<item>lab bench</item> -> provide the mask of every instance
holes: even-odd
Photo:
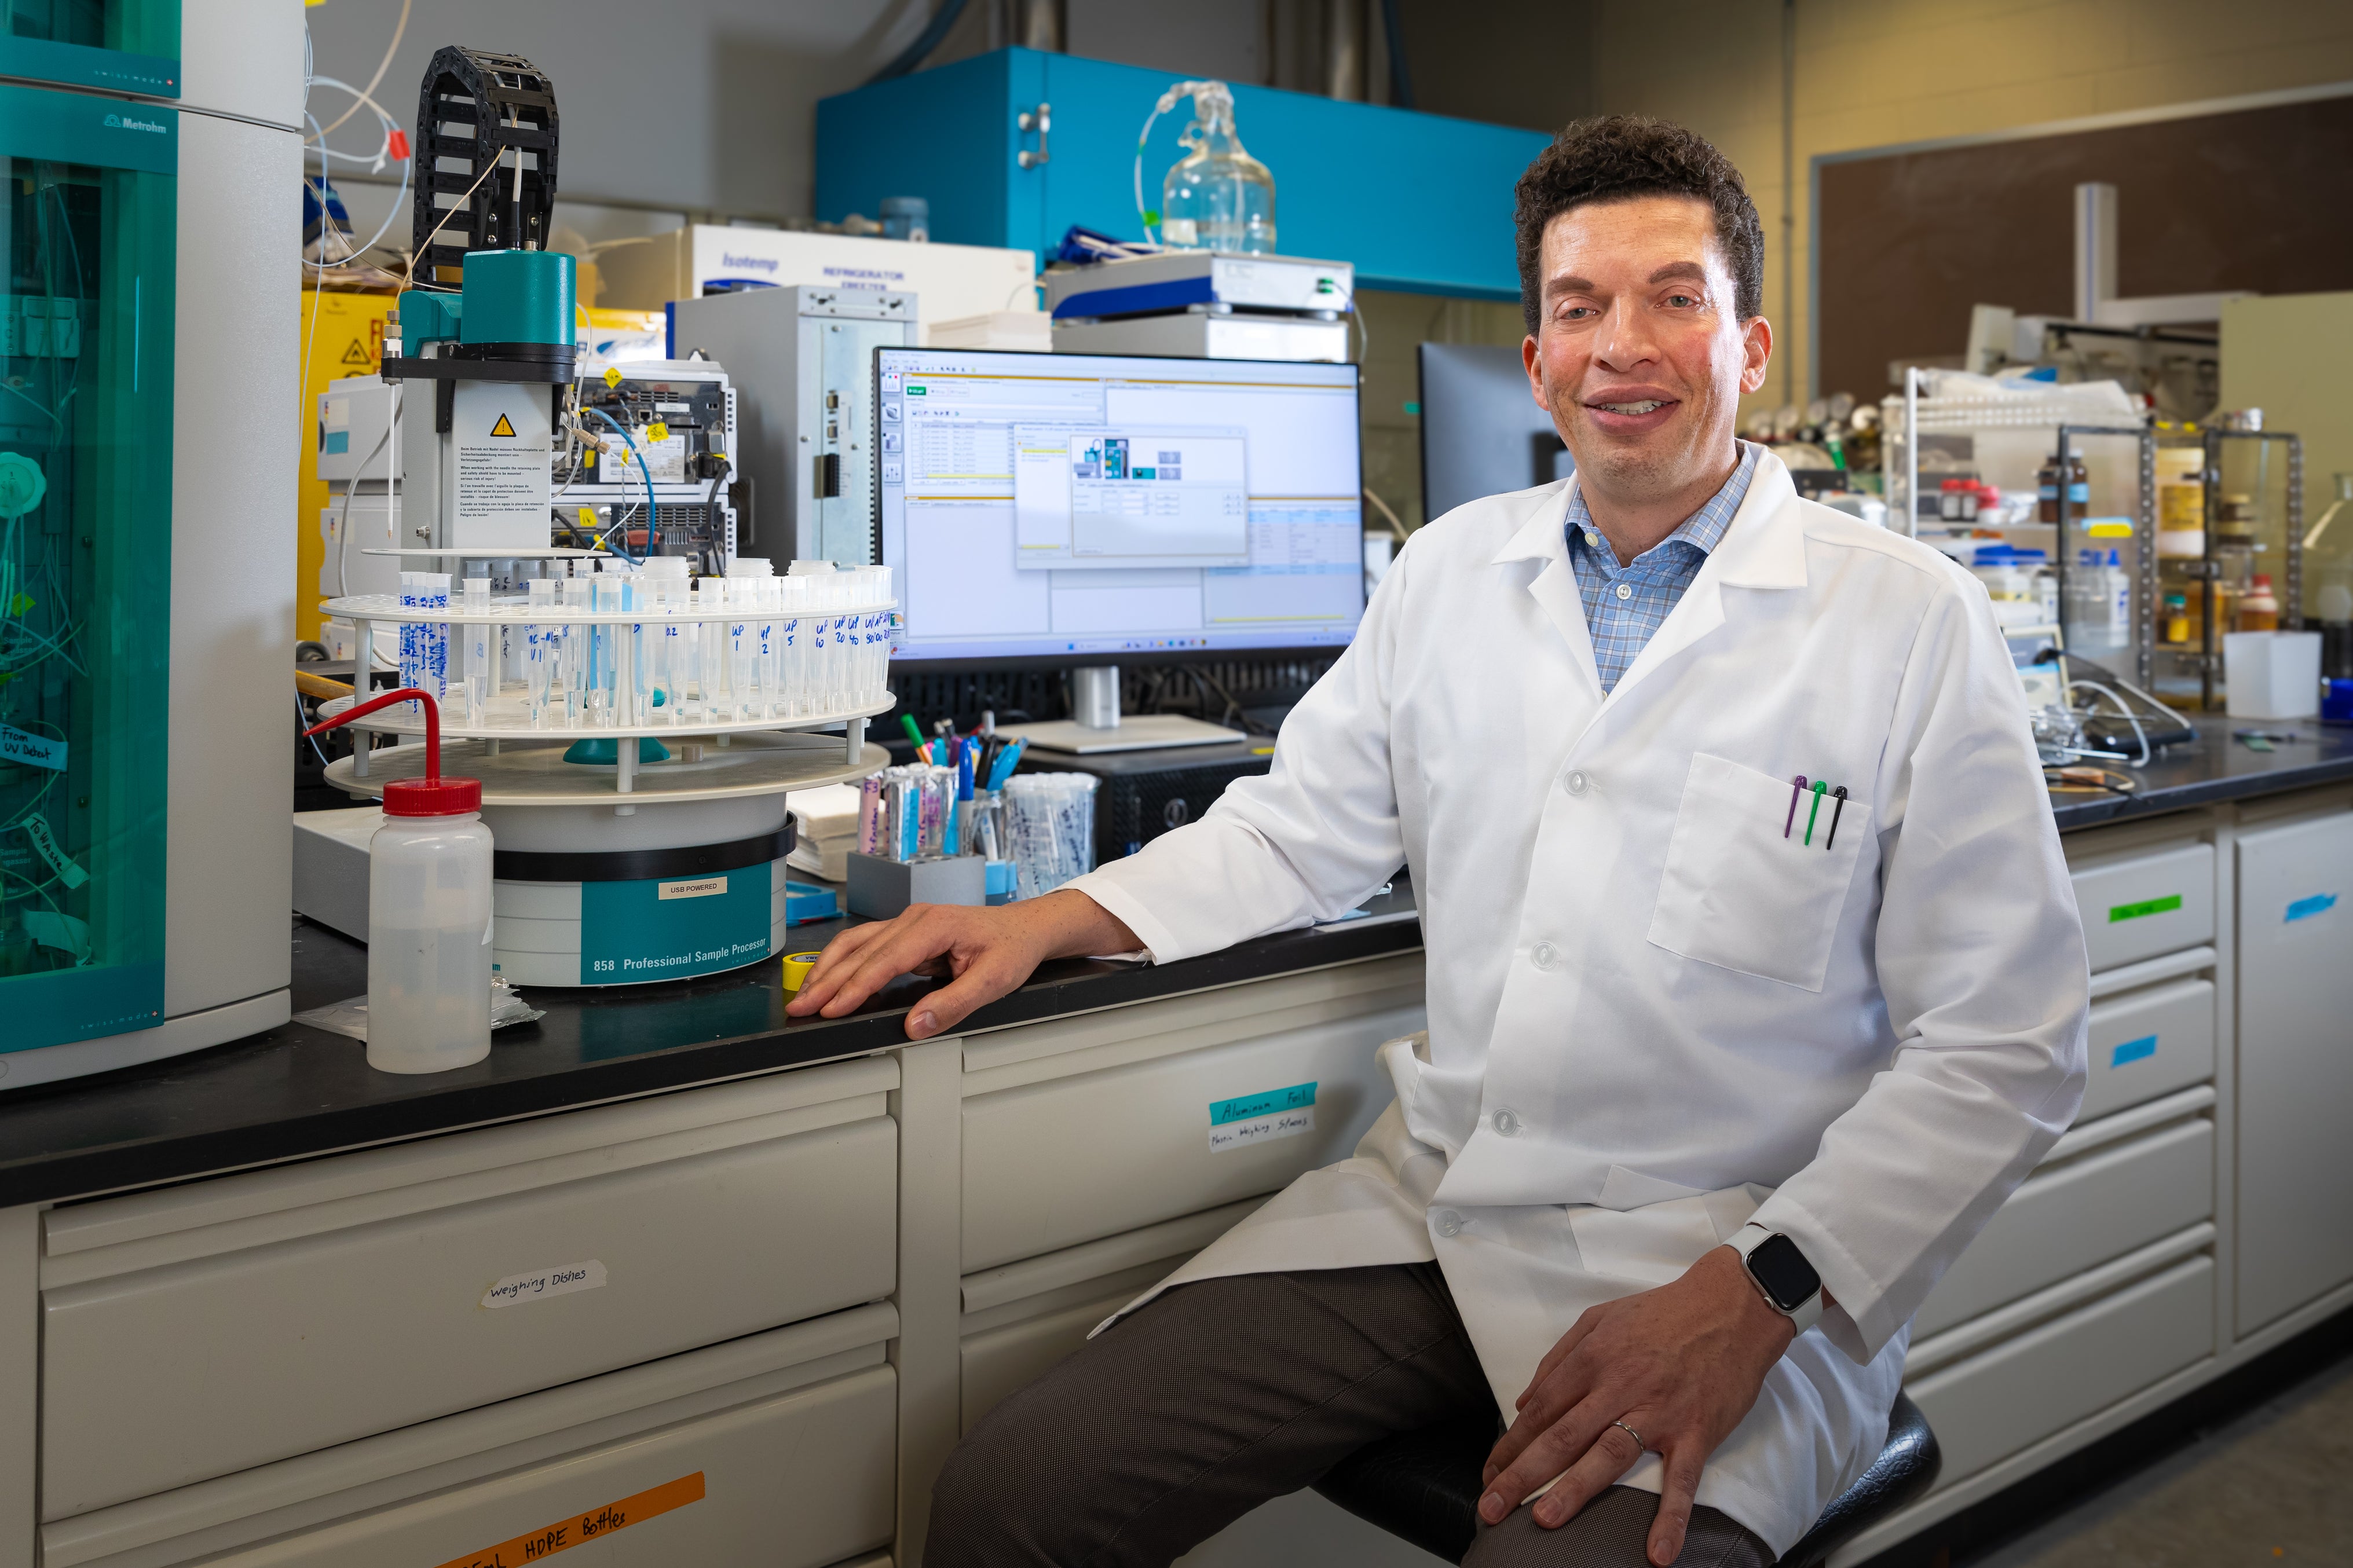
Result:
[[[1932,1492],[1858,1536],[1831,1563],[1858,1563],[2169,1403],[2353,1305],[2353,1145],[2342,1133],[2353,1103],[2353,730],[2306,721],[2263,723],[2200,716],[2198,739],[2142,769],[2135,795],[2053,798],[2092,967],[2088,1087],[2075,1122],[1939,1283],[1915,1321],[1905,1385],[1938,1435],[1945,1463]],[[2243,728],[2299,736],[2261,753],[2232,739]]]
[[[423,1079],[370,1073],[355,1041],[295,1026],[212,1051],[0,1100],[0,1568],[451,1564],[535,1556],[558,1530],[614,1564],[755,1562],[803,1568],[918,1561],[931,1477],[964,1429],[1299,1173],[1343,1156],[1388,1100],[1372,1047],[1423,1026],[1423,960],[1406,883],[1366,917],[1160,967],[1061,962],[944,1039],[905,1043],[902,1015],[927,983],[905,980],[851,1019],[786,1022],[773,965],[636,991],[529,993],[546,1018],[501,1036],[486,1063]],[[2160,763],[2136,798],[2056,805],[2093,952],[2092,1082],[2080,1118],[1939,1286],[1916,1321],[1906,1377],[1947,1454],[1939,1487],[1841,1552],[1852,1563],[1990,1494],[2353,1303],[2353,1147],[2340,1134],[2353,1095],[2353,748],[2337,736],[2250,753],[2214,723],[2196,752]],[[1264,1508],[1195,1553],[1190,1564],[1430,1561],[1307,1493]],[[1212,1103],[1313,1085],[1314,1124],[1293,1137],[1219,1145],[1208,1136]],[[364,950],[301,922],[293,930],[298,1009],[362,991]]]

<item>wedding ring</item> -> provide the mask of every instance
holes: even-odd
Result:
[[[1636,1440],[1639,1449],[1647,1452],[1649,1447],[1641,1436],[1637,1430],[1622,1420],[1615,1420],[1610,1425],[1625,1431]]]

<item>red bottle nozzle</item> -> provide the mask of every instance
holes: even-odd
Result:
[[[442,778],[440,772],[440,729],[438,701],[421,689],[406,688],[371,699],[302,731],[305,739],[403,700],[421,700],[426,721],[426,773],[421,780],[390,780],[384,788],[383,807],[387,816],[421,816],[460,815],[480,811],[481,802],[480,781],[469,777]]]

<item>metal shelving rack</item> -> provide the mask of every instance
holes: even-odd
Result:
[[[2199,634],[2194,650],[2179,650],[2179,645],[2162,645],[2169,658],[2190,666],[2197,674],[2200,708],[2211,711],[2222,701],[2222,637],[2232,628],[2221,623],[2215,584],[2236,578],[2253,579],[2267,531],[2258,517],[2255,537],[2243,547],[2237,540],[2224,542],[2220,526],[2226,457],[2236,443],[2256,443],[2259,455],[2255,500],[2260,510],[2269,501],[2262,447],[2274,442],[2286,447],[2281,530],[2282,564],[2275,588],[2280,603],[2279,626],[2286,630],[2303,626],[2303,443],[2293,433],[2204,427],[2197,433],[2202,448],[2203,549],[2199,559],[2168,562],[2167,574],[2176,574],[2196,590]],[[2144,675],[2143,685],[2155,684]]]
[[[1974,450],[1978,437],[2006,432],[2049,432],[2052,446],[2044,449],[2065,474],[2069,459],[2087,440],[2128,439],[2136,442],[2129,542],[2094,539],[2081,531],[2098,509],[2075,505],[2063,479],[2057,522],[2011,523],[1999,531],[2031,531],[2049,536],[2048,558],[2057,582],[2062,651],[2068,643],[2069,578],[2075,547],[2128,542],[2132,552],[2129,679],[2147,688],[2152,676],[2158,624],[2158,578],[2155,555],[2157,433],[2144,423],[2105,424],[2069,418],[2065,410],[2034,400],[1923,398],[1918,370],[1907,371],[1905,393],[1887,425],[1894,437],[1888,458],[1889,503],[1907,536],[1919,536],[1919,462],[1923,435],[1968,435]],[[2019,637],[2036,628],[2014,627],[2005,629]]]

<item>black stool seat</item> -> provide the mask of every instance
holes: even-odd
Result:
[[[1459,1563],[1475,1538],[1482,1467],[1498,1434],[1493,1421],[1478,1419],[1405,1433],[1369,1445],[1341,1461],[1314,1486],[1317,1491],[1346,1510],[1451,1563]],[[1781,1559],[1776,1568],[1818,1568],[1839,1545],[1928,1489],[1938,1473],[1940,1456],[1936,1438],[1917,1406],[1899,1393],[1883,1449],[1861,1478],[1831,1503],[1809,1533]]]

